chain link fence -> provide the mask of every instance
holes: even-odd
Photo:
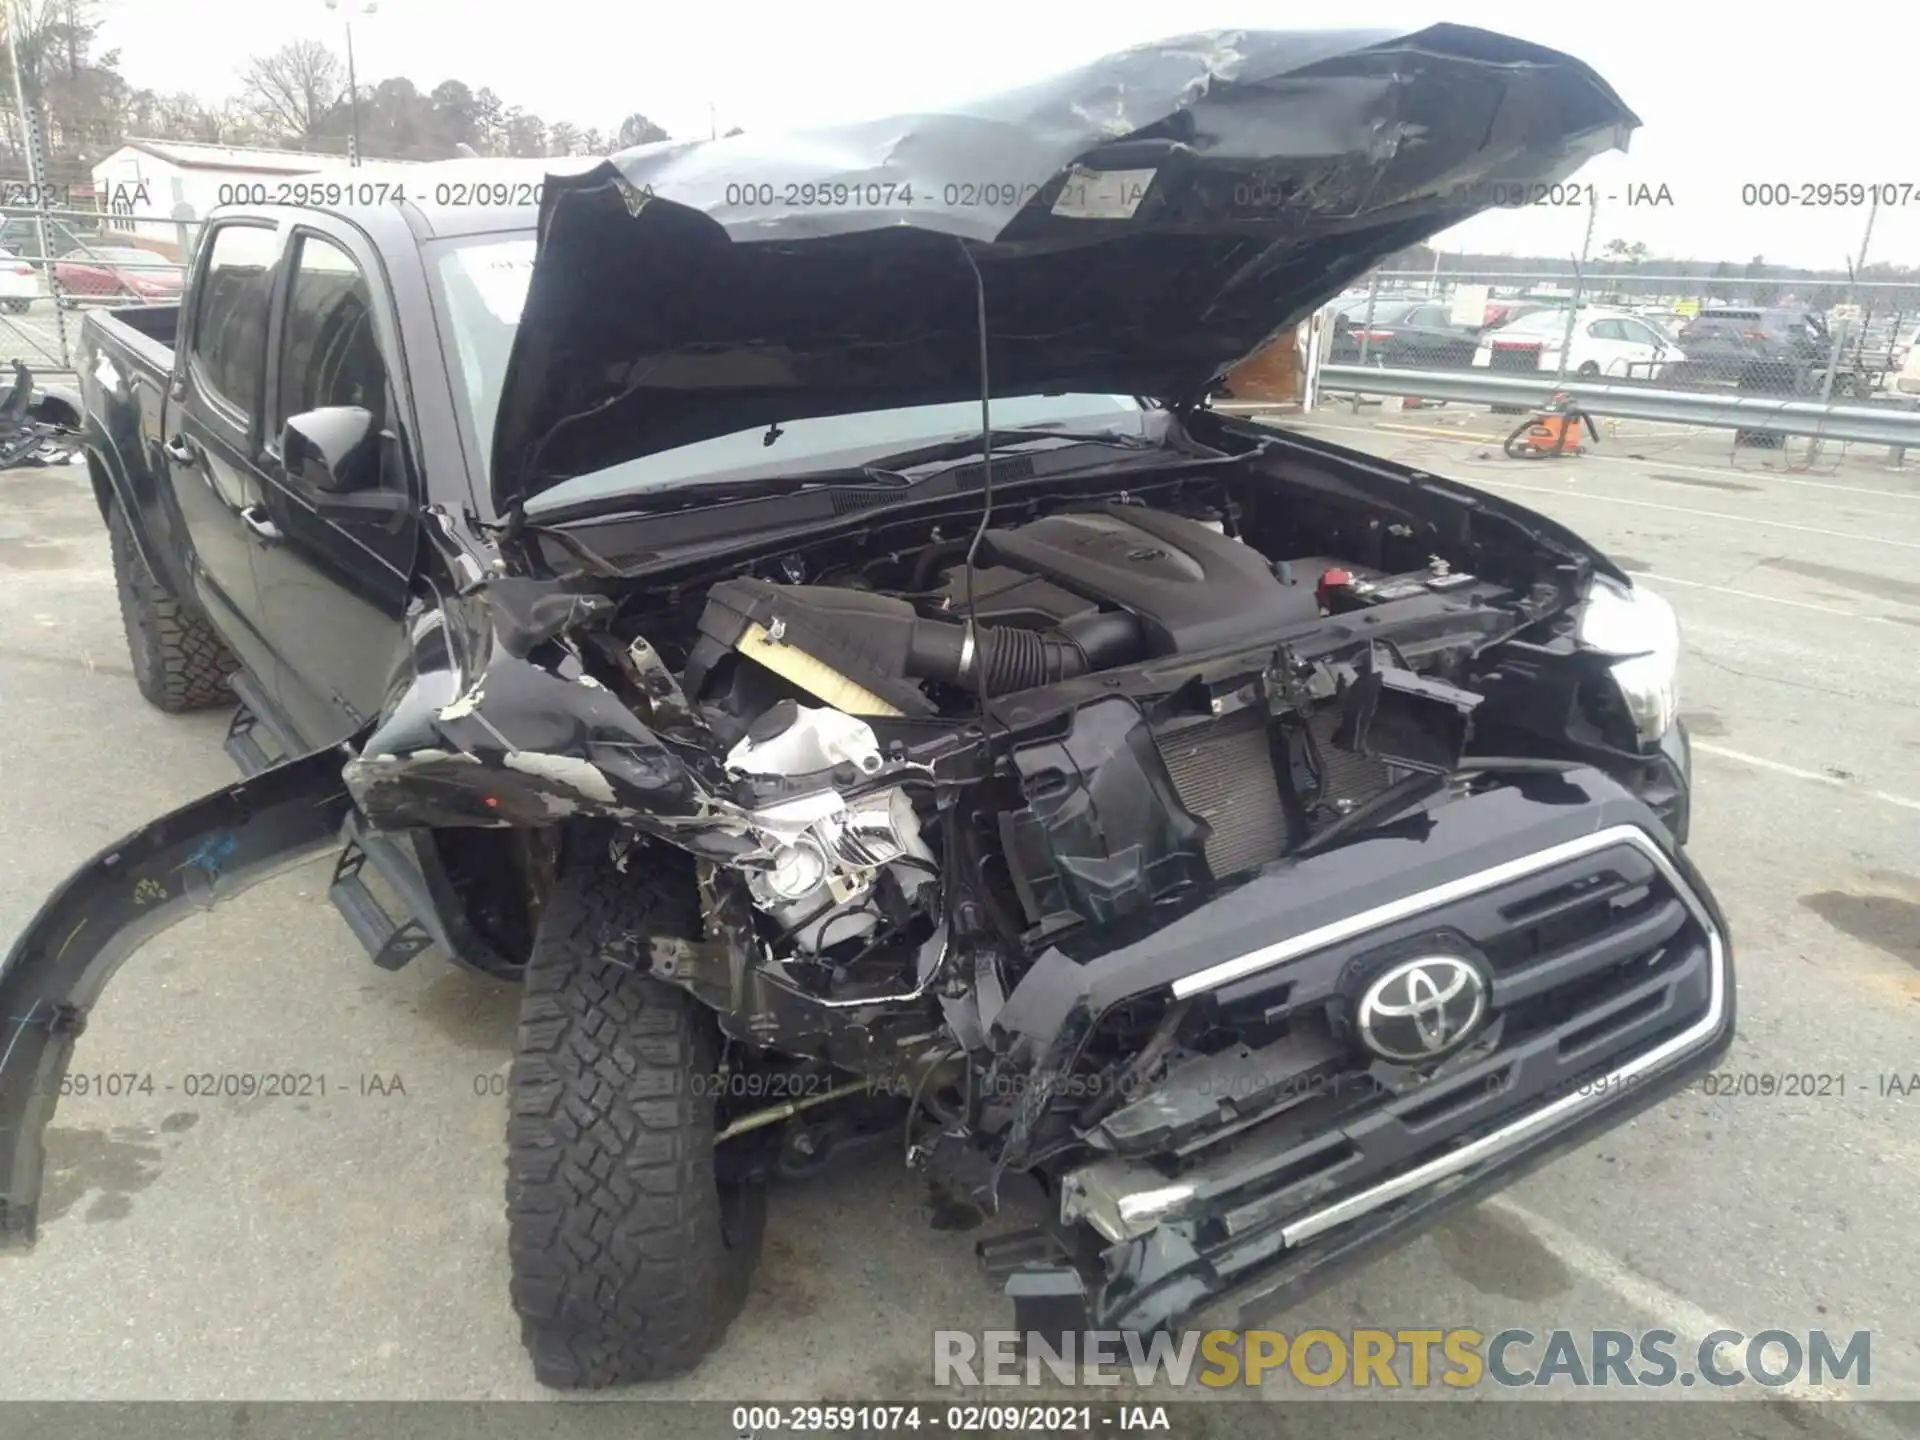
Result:
[[[19,359],[36,373],[71,372],[81,312],[90,308],[171,302],[180,296],[197,228],[163,216],[48,206],[0,205],[0,369]]]
[[[1802,187],[1783,182],[1743,185],[1712,215],[1701,215],[1703,228],[1761,252],[1776,242],[1833,259],[1825,266],[1767,263],[1760,253],[1745,263],[1661,259],[1642,241],[1595,239],[1614,226],[1631,231],[1634,208],[1600,201],[1592,184],[1560,186],[1576,204],[1562,207],[1554,194],[1537,197],[1570,214],[1502,216],[1505,256],[1429,251],[1399,258],[1332,303],[1328,311],[1327,363],[1432,372],[1470,369],[1639,383],[1671,390],[1774,396],[1828,403],[1912,405],[1920,399],[1920,268],[1868,260],[1877,223],[1892,215],[1909,231],[1920,204],[1910,185],[1842,184]],[[1913,235],[1895,232],[1897,246],[1912,246]]]

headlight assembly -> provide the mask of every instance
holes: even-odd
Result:
[[[1577,637],[1584,649],[1615,657],[1609,669],[1642,744],[1656,743],[1676,721],[1678,710],[1679,627],[1674,611],[1666,599],[1643,588],[1622,584],[1602,575],[1594,577],[1579,617]]]

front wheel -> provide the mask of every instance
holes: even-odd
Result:
[[[711,1016],[684,992],[636,972],[615,958],[611,943],[624,936],[651,937],[699,940],[701,930],[692,863],[676,855],[651,857],[622,874],[584,845],[575,845],[544,906],[527,968],[509,1090],[507,1206],[512,1296],[538,1381],[557,1388],[582,1389],[662,1379],[690,1371],[719,1341],[745,1300],[764,1225],[764,1192],[757,1184],[721,1182],[715,1171],[715,1100],[721,1038]]]

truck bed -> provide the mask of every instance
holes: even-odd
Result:
[[[181,307],[177,304],[136,306],[90,311],[83,320],[83,329],[93,331],[99,339],[99,348],[122,355],[128,360],[163,376],[172,372]]]

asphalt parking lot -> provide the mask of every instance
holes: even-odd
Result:
[[[0,314],[0,356],[22,360],[38,375],[62,370],[69,363],[60,341],[60,328],[64,324],[69,347],[77,339],[84,312],[60,311],[48,297],[34,299],[26,312],[6,311]]]
[[[1920,638],[1920,464],[1893,472],[1881,452],[1731,451],[1729,436],[1611,425],[1596,456],[1530,465],[1498,456],[1502,418],[1448,409],[1389,415],[1334,405],[1297,424],[1537,506],[1586,534],[1673,602],[1684,624],[1683,709],[1697,742],[1694,852],[1734,925],[1742,1018],[1727,1094],[1689,1091],[1272,1322],[1281,1327],[1438,1326],[1707,1330],[1872,1330],[1872,1396],[1920,1400],[1913,1225],[1920,1188],[1920,712],[1913,655]],[[516,998],[429,955],[396,974],[374,970],[325,899],[325,868],[307,867],[169,930],[129,961],[92,1017],[74,1071],[153,1075],[156,1093],[63,1100],[52,1131],[41,1240],[32,1253],[0,1256],[6,1352],[0,1399],[537,1399],[507,1301],[502,1190],[503,1076]],[[0,472],[0,929],[9,938],[75,863],[157,813],[228,781],[223,714],[168,718],[138,700],[120,631],[104,534],[81,468]],[[837,1176],[777,1193],[756,1293],[719,1354],[657,1398],[892,1398],[931,1395],[931,1331],[1002,1328],[1010,1313],[972,1263],[976,1233],[936,1230],[922,1191],[888,1150]],[[188,1076],[231,1072],[329,1076],[327,1096],[298,1100],[188,1097]],[[1741,1094],[1744,1074],[1831,1077],[1814,1097]],[[1796,1435],[1811,1422],[1743,1404],[1741,1434]],[[1877,1417],[1836,1410],[1819,1424],[1874,1434]],[[1267,1400],[1315,1395],[1282,1377],[1261,1390]],[[1426,1434],[1420,1414],[1398,1410],[1394,1433]]]

